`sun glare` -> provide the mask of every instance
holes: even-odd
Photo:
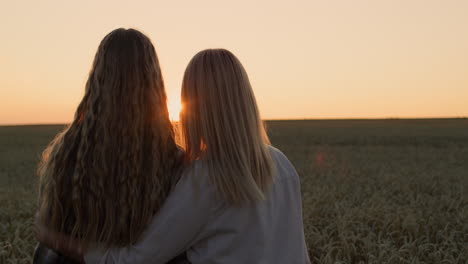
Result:
[[[175,98],[170,100],[169,99],[168,106],[169,116],[171,120],[171,121],[178,122],[179,120],[179,115],[182,109],[182,104],[181,106],[180,98]]]

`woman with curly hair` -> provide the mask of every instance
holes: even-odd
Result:
[[[177,181],[183,155],[175,142],[173,128],[168,114],[166,93],[159,63],[154,47],[149,38],[137,30],[120,28],[109,33],[102,41],[98,49],[86,84],[84,96],[77,108],[74,118],[70,125],[53,140],[44,152],[38,169],[39,179],[39,201],[37,217],[51,231],[68,235],[78,240],[83,247],[98,245],[110,248],[127,246],[137,242],[153,217],[159,210]],[[39,264],[44,257],[54,255],[41,244],[36,252],[35,262]],[[56,247],[64,249],[64,244],[56,243]]]

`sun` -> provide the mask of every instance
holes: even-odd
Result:
[[[179,120],[179,115],[182,109],[182,105],[180,101],[180,98],[170,98],[168,102],[168,108],[170,120],[174,122],[178,122]]]

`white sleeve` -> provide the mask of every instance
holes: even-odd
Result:
[[[206,181],[199,185],[199,188],[195,188],[194,181],[202,178],[206,178],[206,175],[196,175],[199,173],[191,173],[182,176],[179,182],[175,187],[156,216],[155,216],[139,242],[134,245],[123,248],[113,248],[105,250],[92,250],[87,252],[84,257],[86,263],[118,263],[122,264],[131,263],[135,264],[142,263],[166,263],[178,255],[184,252],[200,238],[204,226],[209,220],[212,213],[213,192],[211,186],[207,186]]]

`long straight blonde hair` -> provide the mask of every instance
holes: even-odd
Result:
[[[169,119],[164,86],[159,63],[154,47],[148,37],[135,29],[116,29],[107,35],[102,41],[97,51],[86,85],[84,96],[77,109],[73,122],[60,134],[55,138],[44,152],[38,171],[40,177],[39,212],[42,221],[53,230],[70,234],[78,238],[85,244],[99,243],[108,247],[125,246],[136,242],[164,201],[172,188],[180,154],[174,139],[173,127]]]
[[[182,143],[185,147],[187,158],[191,161],[203,158],[208,166],[211,181],[216,186],[218,193],[229,205],[237,205],[264,200],[266,192],[273,181],[274,170],[268,147],[269,141],[262,122],[251,85],[246,72],[239,60],[230,51],[223,49],[208,49],[200,52],[193,57],[186,69],[183,80],[181,97],[184,107],[180,117]]]

